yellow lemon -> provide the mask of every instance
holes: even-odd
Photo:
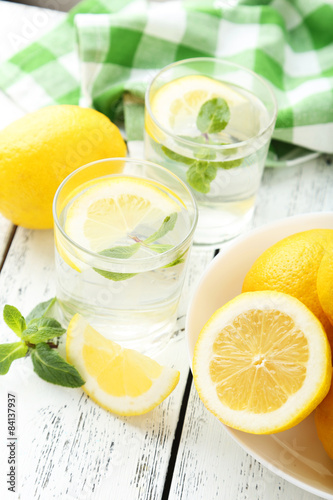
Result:
[[[327,247],[322,259],[318,270],[317,279],[317,288],[319,300],[322,308],[328,319],[333,326],[333,243]]]
[[[162,366],[154,360],[136,351],[123,348],[118,344],[104,337],[91,327],[83,317],[77,314],[72,319],[68,328],[66,346],[67,360],[76,367],[85,381],[83,389],[97,404],[114,413],[127,416],[144,414],[159,405],[175,388],[179,380],[179,372],[172,368]]]
[[[193,362],[193,373],[195,385],[200,396],[206,407],[224,423],[234,428],[256,434],[264,434],[273,433],[287,429],[297,424],[313,411],[326,395],[330,386],[332,373],[330,348],[322,325],[309,309],[296,299],[286,294],[272,291],[243,293],[217,310],[202,329],[195,347]]]
[[[315,422],[318,436],[322,443],[328,455],[333,459],[333,397],[333,385],[332,385],[329,392],[323,401],[319,405],[316,410],[315,415]]]
[[[274,290],[289,294],[295,297],[305,304],[317,317],[323,325],[333,348],[333,328],[323,309],[319,296],[320,291],[317,287],[318,275],[322,260],[328,248],[333,242],[333,230],[316,229],[294,234],[280,241],[269,248],[255,261],[245,278],[242,290],[244,292],[264,290]],[[320,288],[325,278],[325,269],[321,272]]]
[[[112,157],[122,157],[126,155],[126,146],[117,127],[104,115],[94,110],[72,105],[57,105],[43,108],[27,115],[13,123],[0,132],[0,212],[15,224],[34,229],[51,228],[53,224],[52,217],[52,201],[57,188],[65,177],[80,166],[100,159]]]

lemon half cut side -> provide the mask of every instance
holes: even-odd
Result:
[[[160,365],[154,360],[134,350],[124,348],[103,336],[90,326],[82,316],[76,314],[70,322],[67,332],[66,348],[67,360],[75,366],[86,382],[82,388],[98,405],[118,415],[128,416],[144,414],[159,405],[174,389],[178,383],[180,374],[176,369]]]
[[[203,328],[196,343],[193,361],[193,373],[195,385],[200,397],[207,408],[224,423],[236,429],[256,434],[268,434],[285,430],[297,424],[312,412],[325,396],[329,389],[332,375],[330,347],[324,329],[312,312],[297,299],[279,292],[268,291],[264,292],[250,292],[241,294],[216,311]]]

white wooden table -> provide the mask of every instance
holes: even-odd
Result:
[[[141,417],[119,418],[100,408],[79,389],[68,389],[45,383],[34,374],[30,358],[18,360],[6,376],[0,379],[0,499],[43,500],[59,499],[70,500],[156,500],[160,499],[209,500],[314,500],[318,497],[304,491],[276,476],[247,454],[232,440],[223,427],[203,406],[193,387],[183,330],[186,306],[198,278],[214,255],[214,251],[200,251],[195,249],[192,255],[192,262],[179,313],[178,337],[160,357],[159,361],[176,366],[181,372],[180,383],[170,397],[153,411]],[[37,303],[54,295],[53,231],[33,231],[15,227],[0,215],[0,311],[6,303],[18,306],[25,315]],[[282,217],[307,212],[333,210],[333,175],[332,158],[322,157],[309,163],[286,170],[266,169],[263,179],[253,223],[255,227]],[[0,1],[0,59],[4,59],[20,48],[12,45],[16,34],[24,38],[23,27],[39,12],[44,12],[48,22],[21,42],[22,46],[39,36],[62,18],[64,14]],[[17,493],[7,492],[6,475],[8,471],[6,441],[7,391],[17,394],[17,448],[18,470]],[[0,94],[1,127],[23,113]],[[0,318],[0,342],[15,342],[13,335]]]

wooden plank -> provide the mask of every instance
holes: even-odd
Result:
[[[18,401],[18,433],[19,495],[22,500],[53,498],[78,499],[156,499],[161,498],[175,430],[189,368],[185,343],[178,333],[174,340],[158,358],[160,362],[176,366],[181,371],[181,380],[173,394],[157,408],[147,415],[129,418],[119,418],[104,410],[91,401],[80,389],[69,389],[45,383],[34,374],[30,358],[18,360],[8,373],[0,379],[0,401],[4,408],[7,390],[16,393]],[[15,305],[25,314],[37,303],[54,295],[53,231],[30,231],[18,228],[0,277],[0,311],[6,302]],[[212,252],[195,252],[191,256],[192,260],[188,284],[183,296],[187,297],[194,281],[212,258]],[[4,455],[6,437],[3,432],[0,437],[0,470],[8,470]],[[1,342],[15,341],[15,336],[0,320]],[[0,411],[0,428],[5,429],[5,413]],[[0,477],[0,498],[5,490],[4,480]],[[178,330],[183,330],[183,316],[178,324]]]
[[[220,498],[234,500],[254,499],[259,500],[292,498],[294,500],[313,500],[317,497],[302,490],[273,474],[241,449],[230,437],[219,422],[205,409],[192,385],[169,498],[200,499]],[[333,211],[333,170],[330,164],[331,158],[322,157],[303,165],[289,169],[266,169],[258,198],[253,224],[256,227],[276,219],[300,213],[329,210]]]
[[[188,404],[186,417],[169,499],[208,500],[212,499],[233,500],[317,500],[317,496],[305,492],[275,475],[243,451],[231,438],[217,419],[205,409],[196,391],[192,388]]]

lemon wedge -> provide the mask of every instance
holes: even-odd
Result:
[[[181,206],[175,201],[176,195],[167,192],[166,187],[163,191],[145,179],[122,176],[98,179],[94,185],[89,184],[87,189],[77,196],[67,211],[66,220],[64,227],[66,233],[78,244],[89,250],[96,252],[109,248],[117,241],[121,240],[129,233],[133,232],[139,224],[145,224],[150,226],[153,232],[166,216],[181,210]]]
[[[298,300],[286,294],[272,291],[243,293],[216,311],[203,328],[196,343],[193,361],[193,373],[195,385],[200,396],[206,407],[224,423],[234,428],[256,434],[264,434],[273,433],[287,429],[298,423],[311,413],[327,394],[330,386],[332,373],[330,347],[324,330],[321,324],[311,311]]]
[[[181,136],[190,123],[194,123],[201,107],[205,102],[213,98],[220,97],[226,100],[231,111],[231,115],[228,126],[237,129],[241,124],[240,131],[244,126],[244,121],[249,111],[249,100],[241,93],[221,81],[207,77],[203,75],[191,75],[182,77],[162,86],[155,94],[152,98],[151,105],[152,112],[158,121],[168,129]]]
[[[123,348],[118,344],[104,337],[90,326],[82,316],[76,314],[70,322],[67,332],[66,348],[67,360],[76,367],[86,383],[82,388],[97,404],[110,411],[119,415],[127,416],[144,414],[159,405],[175,388],[179,380],[180,372],[170,367],[162,366],[154,360],[136,351]]]

